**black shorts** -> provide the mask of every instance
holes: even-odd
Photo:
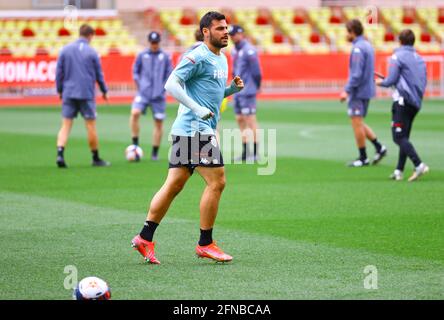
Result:
[[[419,110],[414,106],[404,102],[404,105],[400,105],[397,101],[392,104],[392,133],[394,138],[409,137],[414,120]]]
[[[211,167],[223,167],[224,165],[223,158],[215,135],[207,135],[196,133],[194,137],[186,136],[172,136],[173,141],[172,144],[172,148],[169,159],[169,168],[187,167],[192,175],[196,166]]]

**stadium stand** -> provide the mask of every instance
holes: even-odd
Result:
[[[373,43],[377,51],[384,52],[390,52],[398,46],[397,36],[402,28],[412,28],[418,40],[418,50],[426,52],[438,52],[442,50],[442,46],[444,31],[444,10],[437,8],[415,8],[407,7],[383,8],[372,14],[367,7],[319,7],[317,8],[265,8],[237,9],[225,14],[235,23],[241,24],[245,29],[251,41],[258,47],[261,52],[282,54],[296,52],[315,53],[348,52],[351,47],[346,38],[345,22],[356,17],[366,22],[366,35]],[[161,21],[176,46],[183,47],[189,47],[194,42],[193,31],[198,27],[197,21],[209,8],[198,9],[196,13],[193,9],[170,8],[160,10]],[[433,18],[426,20],[425,16]],[[441,12],[440,17],[437,12]],[[186,23],[182,23],[184,18]]]
[[[276,8],[264,8],[220,9],[227,17],[230,23],[242,24],[249,38],[258,48],[260,52],[275,54],[290,54],[294,52],[313,53],[346,52],[350,51],[350,45],[346,40],[345,22],[356,17],[367,20],[366,33],[378,52],[390,52],[398,45],[397,36],[402,29],[409,28],[413,30],[417,38],[417,46],[420,51],[436,53],[441,51],[444,38],[444,8],[431,7],[427,8],[402,7],[382,8],[374,16],[369,14],[368,9],[361,7]],[[86,22],[92,25],[96,30],[96,36],[92,44],[101,55],[113,54],[132,55],[138,52],[146,43],[146,34],[148,30],[155,30],[162,33],[165,47],[173,51],[182,51],[194,43],[194,32],[198,27],[199,18],[211,8],[173,8],[161,9],[149,8],[141,14],[128,19],[118,16],[93,16],[81,17],[77,25]],[[0,19],[0,54],[27,57],[47,54],[55,57],[62,47],[77,37],[77,30],[64,26],[64,19],[52,17],[18,17],[4,18]]]
[[[131,55],[136,53],[140,48],[135,39],[123,24],[121,19],[117,17],[92,17],[83,17],[70,29],[64,26],[64,20],[59,18],[45,18],[23,17],[4,18],[0,19],[0,47],[5,54],[9,52],[12,56],[25,57],[30,57],[38,55],[45,55],[56,56],[61,48],[78,37],[78,27],[83,23],[88,23],[96,29],[96,36],[91,45],[96,48],[101,55],[107,55],[111,48],[118,48],[119,52],[124,55]]]

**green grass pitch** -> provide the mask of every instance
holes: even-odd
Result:
[[[149,200],[161,185],[167,173],[167,134],[178,106],[169,104],[160,162],[154,163],[146,159],[135,165],[124,160],[124,150],[131,141],[128,124],[130,106],[100,107],[98,126],[101,156],[113,163],[111,168],[91,168],[83,120],[76,121],[65,155],[70,169],[61,171],[55,167],[55,140],[60,122],[60,109],[47,107],[0,109],[0,299],[71,299],[71,291],[64,288],[65,265],[77,266],[79,280],[92,274],[104,278],[110,285],[114,299],[444,299],[444,107],[442,101],[427,101],[415,122],[412,138],[422,158],[431,168],[431,173],[415,183],[389,181],[388,177],[396,163],[398,148],[391,142],[390,123],[390,101],[373,101],[367,120],[390,152],[378,167],[348,168],[344,164],[358,155],[344,105],[333,101],[259,102],[258,116],[262,129],[277,129],[277,166],[274,175],[259,176],[256,165],[226,165],[227,184],[221,203],[214,236],[223,249],[235,257],[232,263],[223,265],[196,258],[194,252],[199,230],[198,202],[205,183],[196,173],[178,197],[156,233],[157,255],[163,265],[144,265],[140,256],[130,248],[130,239],[141,230]],[[142,118],[141,146],[149,156],[152,122],[150,116]],[[374,265],[377,269],[377,289],[366,289],[364,267]],[[230,108],[222,115],[221,128],[237,128]],[[409,161],[406,176],[410,175],[413,166]],[[374,149],[369,144],[368,153],[373,157]]]

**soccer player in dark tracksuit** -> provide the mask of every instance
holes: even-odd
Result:
[[[62,108],[62,115],[63,119],[62,126],[58,134],[57,143],[57,163],[58,167],[63,168],[67,167],[64,157],[64,151],[72,127],[73,121],[79,112],[84,117],[88,135],[88,141],[93,157],[92,166],[110,166],[109,162],[100,159],[98,151],[98,139],[96,129],[95,83],[98,83],[104,99],[107,100],[107,88],[104,79],[99,57],[97,53],[89,44],[94,35],[94,29],[88,25],[82,25],[80,28],[80,36],[78,40],[66,46],[62,49],[58,58],[56,70],[56,86],[58,94],[63,101]]]
[[[233,64],[233,78],[237,75],[244,80],[245,88],[234,96],[234,109],[239,127],[242,133],[243,147],[241,161],[251,157],[254,161],[258,158],[257,151],[257,136],[256,101],[256,97],[261,85],[262,75],[259,60],[256,49],[245,38],[244,32],[243,28],[237,25],[233,25],[229,32],[231,38],[235,45],[235,47],[232,52]],[[247,130],[251,130],[251,134],[254,141],[253,152],[252,156],[248,152]]]
[[[408,181],[413,181],[429,171],[429,167],[422,162],[413,145],[409,140],[414,118],[421,108],[423,97],[427,82],[426,73],[426,66],[424,61],[421,56],[417,53],[413,47],[415,40],[414,33],[408,29],[402,31],[399,36],[401,46],[394,53],[391,57],[388,76],[384,79],[376,79],[377,85],[384,87],[394,87],[392,111],[392,133],[394,142],[400,147],[397,167],[390,178],[399,181],[403,179],[403,173],[407,157],[413,162],[415,169]]]
[[[354,19],[347,22],[346,26],[347,30],[347,40],[353,43],[349,66],[349,78],[344,90],[341,94],[340,98],[341,102],[348,100],[348,113],[351,120],[357,146],[359,150],[359,158],[349,164],[352,167],[361,167],[369,165],[369,162],[366,151],[366,138],[371,141],[375,148],[376,152],[372,163],[376,164],[386,155],[387,151],[386,147],[379,142],[374,132],[368,125],[364,123],[364,118],[366,117],[370,100],[375,94],[374,71],[374,51],[371,45],[363,36],[363,26],[359,20]]]
[[[151,106],[154,123],[152,151],[151,160],[158,160],[158,152],[163,131],[163,121],[166,115],[166,95],[164,86],[172,70],[172,64],[169,55],[161,49],[159,44],[161,39],[160,34],[156,32],[151,32],[148,36],[148,40],[150,44],[149,48],[143,51],[137,56],[133,69],[133,78],[136,83],[138,91],[132,105],[130,120],[130,124],[132,136],[132,142],[135,146],[139,144],[139,131],[140,133],[139,123],[140,115],[145,114],[148,106]]]

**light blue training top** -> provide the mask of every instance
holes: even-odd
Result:
[[[188,96],[201,106],[208,108],[214,113],[214,117],[206,120],[201,119],[190,109],[180,103],[176,120],[173,124],[171,132],[172,135],[189,136],[194,136],[196,132],[203,134],[214,134],[219,117],[221,103],[226,95],[226,85],[228,77],[228,65],[226,57],[222,52],[218,56],[208,49],[207,44],[202,44],[185,55],[173,71],[174,75],[181,80],[183,86]]]

